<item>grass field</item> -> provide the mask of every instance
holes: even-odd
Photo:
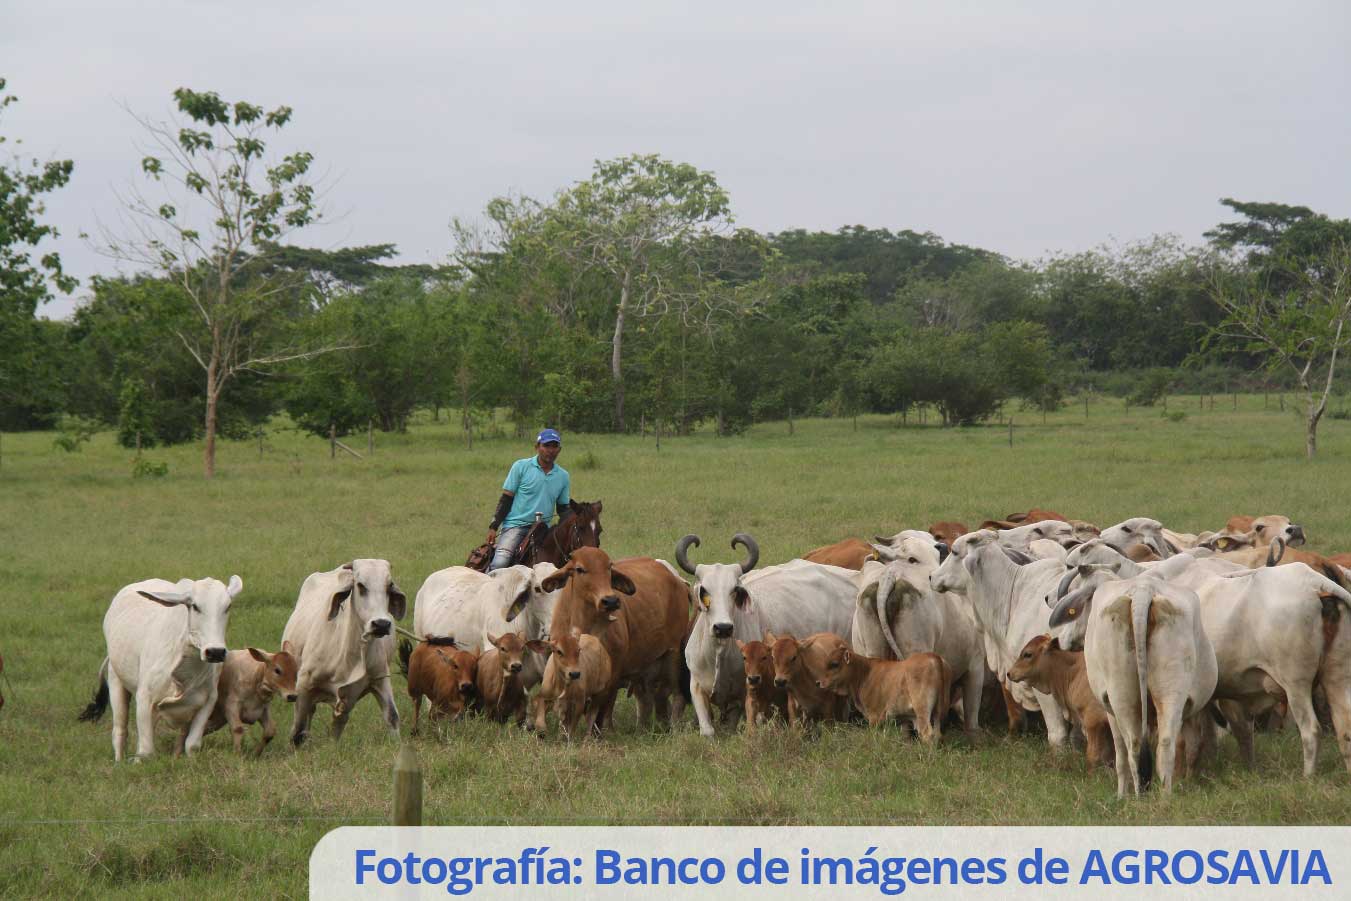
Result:
[[[291,709],[277,701],[280,737],[260,761],[236,759],[227,732],[214,733],[197,758],[113,765],[109,722],[77,723],[103,657],[102,616],[115,590],[136,579],[242,575],[245,587],[230,618],[229,645],[275,647],[304,576],[359,556],[387,557],[410,600],[426,574],[462,559],[482,538],[506,467],[529,452],[528,440],[477,440],[471,452],[449,425],[422,421],[406,435],[379,435],[372,459],[330,458],[327,443],[289,430],[271,434],[261,457],[257,442],[224,443],[214,482],[201,479],[200,445],[147,452],[170,467],[165,478],[133,479],[131,455],[104,433],[75,455],[53,449],[51,434],[4,435],[0,476],[0,637],[7,703],[0,715],[0,895],[180,897],[186,893],[305,896],[309,849],[331,827],[387,821],[395,743],[385,735],[373,698],[358,704],[341,746],[329,742],[322,708],[311,742],[295,754],[285,741]],[[727,542],[735,530],[752,532],[769,564],[848,535],[872,536],[943,519],[977,522],[1037,504],[1104,525],[1144,514],[1186,531],[1218,527],[1230,513],[1286,512],[1305,525],[1313,550],[1350,550],[1351,422],[1327,420],[1320,431],[1320,460],[1306,463],[1298,417],[1257,396],[1200,410],[1197,397],[1169,399],[1182,421],[1100,400],[1049,416],[1019,413],[1011,448],[1006,428],[897,427],[892,418],[801,422],[764,424],[737,438],[640,439],[568,434],[560,463],[570,470],[576,497],[605,500],[603,546],[613,555],[670,555],[676,538],[690,530],[703,536],[702,558],[736,559]],[[428,824],[481,823],[1348,824],[1351,784],[1329,735],[1322,741],[1317,778],[1300,779],[1297,737],[1260,735],[1257,772],[1241,768],[1231,739],[1223,740],[1217,770],[1180,788],[1174,799],[1118,803],[1111,774],[1087,775],[1080,756],[1052,757],[1043,739],[991,736],[975,747],[954,735],[926,750],[896,730],[833,729],[805,738],[784,730],[703,740],[688,720],[675,734],[638,734],[631,707],[621,706],[616,734],[572,747],[473,721],[415,742],[425,771]],[[401,709],[410,712],[401,678],[395,677]]]

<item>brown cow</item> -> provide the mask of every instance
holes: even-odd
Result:
[[[1276,537],[1270,545],[1262,547],[1251,544],[1238,550],[1223,551],[1215,556],[1250,568],[1301,563],[1351,591],[1351,574],[1333,560],[1317,553],[1288,547],[1283,539]]]
[[[928,529],[929,534],[950,547],[957,538],[969,531],[963,523],[951,521],[940,521],[932,524]]]
[[[476,692],[476,673],[478,657],[476,653],[455,648],[453,637],[427,637],[414,648],[407,662],[407,686],[414,705],[412,733],[417,735],[423,696],[427,698],[430,704],[429,717],[433,719],[443,716],[453,720],[461,716]]]
[[[851,537],[830,545],[820,547],[803,555],[801,559],[811,562],[856,570],[861,570],[866,561],[879,559],[876,550],[867,542],[861,539]]]
[[[262,738],[255,750],[255,756],[259,756],[278,731],[270,715],[270,703],[275,694],[280,694],[289,702],[295,702],[297,694],[296,683],[299,667],[290,642],[283,642],[282,650],[273,655],[254,647],[228,652],[218,678],[216,703],[204,729],[204,735],[218,730],[228,724],[231,729],[235,753],[242,753],[242,742],[246,727],[259,722],[263,728]],[[174,753],[180,756],[188,733],[186,726],[178,737]]]
[[[1328,557],[1329,561],[1345,569],[1351,568],[1351,553],[1341,553]]]
[[[786,686],[777,686],[770,645],[758,640],[746,642],[737,639],[738,646],[742,653],[746,676],[745,713],[748,734],[754,734],[757,723],[772,716],[774,708],[787,719],[788,701]]]
[[[669,720],[669,698],[677,688],[680,646],[689,618],[689,588],[667,563],[643,556],[612,562],[600,548],[579,548],[565,566],[540,582],[545,592],[563,589],[551,622],[551,635],[567,634],[573,627],[600,639],[611,659],[611,678],[596,721],[597,730],[603,729],[610,719],[618,690],[622,682],[639,680],[646,688],[637,695],[640,723],[650,725],[653,709],[660,720]]]
[[[1220,551],[1235,550],[1245,547],[1267,547],[1280,538],[1287,546],[1296,547],[1305,544],[1305,535],[1302,526],[1292,523],[1288,516],[1269,514],[1258,517],[1248,516],[1233,516],[1229,518],[1223,530],[1208,537],[1201,545]]]
[[[806,723],[824,721],[844,721],[847,716],[847,699],[832,691],[820,688],[803,664],[799,643],[793,636],[776,636],[772,633],[765,633],[763,641],[770,649],[774,673],[773,685],[787,693],[787,718],[790,725],[802,725]]]
[[[1000,520],[989,519],[982,523],[980,529],[1004,530],[1048,520],[1070,522],[1065,516],[1053,511],[1035,507],[1024,513],[1013,513]]]
[[[610,657],[599,639],[575,627],[551,641],[533,640],[527,644],[531,650],[546,657],[547,661],[541,685],[533,700],[534,712],[531,728],[542,736],[547,732],[547,709],[552,705],[558,717],[561,730],[570,742],[576,731],[578,721],[585,712],[587,733],[592,730],[605,695],[612,683]]]
[[[492,647],[483,651],[478,660],[475,679],[477,699],[476,706],[486,715],[497,722],[504,723],[514,718],[518,725],[523,725],[526,717],[527,700],[524,672],[524,656],[528,651],[526,643],[519,634],[510,632],[498,637],[489,634],[487,638]]]
[[[1042,693],[1051,695],[1070,716],[1083,732],[1087,742],[1088,769],[1114,765],[1115,753],[1112,731],[1106,710],[1094,695],[1088,681],[1083,652],[1063,651],[1057,640],[1048,635],[1034,636],[1027,644],[1007,674],[1009,681],[1024,682]]]
[[[933,744],[941,735],[941,723],[950,705],[951,670],[939,655],[928,652],[913,653],[902,660],[885,660],[854,653],[843,639],[831,633],[817,633],[801,642],[801,657],[805,668],[819,688],[847,698],[864,714],[870,725],[876,727],[890,719],[905,717],[913,719],[915,728],[923,741]]]

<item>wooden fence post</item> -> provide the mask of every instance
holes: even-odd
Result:
[[[368,456],[373,456],[373,420],[368,420]]]
[[[1009,447],[1013,447],[1013,435],[1014,421],[1011,416],[1008,421],[1008,441]]]
[[[392,815],[392,826],[422,826],[422,799],[423,795],[422,776],[416,754],[410,742],[401,742],[394,766],[394,795]]]
[[[336,458],[337,441],[336,436],[336,424],[330,424],[330,450],[331,460]]]

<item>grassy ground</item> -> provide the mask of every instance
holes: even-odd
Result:
[[[271,434],[261,456],[256,442],[224,443],[214,482],[201,479],[200,446],[147,452],[170,467],[164,479],[131,479],[131,455],[102,434],[76,455],[54,450],[50,434],[4,435],[0,468],[0,650],[5,662],[0,738],[0,894],[173,897],[240,884],[248,895],[304,896],[309,850],[328,828],[387,820],[394,751],[370,699],[357,707],[341,747],[327,741],[322,711],[312,743],[296,755],[279,739],[258,762],[234,758],[227,733],[212,734],[199,758],[113,766],[107,719],[95,726],[74,721],[91,694],[104,650],[100,619],[117,588],[140,578],[241,574],[246,587],[232,613],[230,645],[276,648],[299,584],[307,574],[358,556],[386,557],[410,599],[426,574],[462,558],[483,536],[505,469],[529,447],[512,439],[476,441],[471,452],[447,425],[422,422],[405,436],[379,436],[373,458],[330,460],[326,442],[285,431]],[[1287,512],[1304,524],[1315,550],[1351,550],[1351,525],[1343,506],[1351,476],[1351,422],[1325,422],[1319,461],[1305,463],[1300,421],[1257,395],[1199,410],[1197,397],[1169,399],[1180,421],[1099,401],[1051,415],[1018,413],[1012,448],[1005,428],[898,427],[892,418],[803,422],[765,424],[738,438],[637,439],[568,434],[564,455],[578,497],[605,500],[605,547],[613,555],[668,555],[681,533],[699,532],[707,558],[734,559],[726,543],[735,530],[752,532],[769,564],[848,535],[870,536],[939,519],[979,520],[1038,505],[1104,524],[1146,514],[1186,531],[1218,527],[1230,513]],[[1351,787],[1330,737],[1323,742],[1316,779],[1300,779],[1298,743],[1291,735],[1262,736],[1256,774],[1241,768],[1227,739],[1215,772],[1182,787],[1172,802],[1117,803],[1110,774],[1086,775],[1080,757],[1052,758],[1042,739],[993,736],[974,747],[955,735],[931,751],[890,730],[833,729],[811,738],[784,732],[701,740],[689,721],[676,734],[639,734],[630,707],[621,706],[618,732],[607,741],[568,747],[474,721],[417,741],[426,779],[426,820],[432,824],[486,823],[1345,824]],[[284,737],[292,711],[279,703],[275,711]]]

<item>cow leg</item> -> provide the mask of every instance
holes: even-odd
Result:
[[[373,690],[381,706],[385,723],[393,737],[398,737],[400,720],[391,685],[391,679],[387,677],[377,681]]]
[[[265,748],[274,737],[277,731],[275,722],[270,715],[270,711],[268,707],[264,707],[259,721],[263,728],[263,732],[261,740],[254,754],[255,757],[261,757]]]
[[[217,698],[217,688],[213,685],[206,701],[193,717],[189,727],[184,746],[185,753],[189,756],[194,755],[201,747],[207,723],[215,706]]]
[[[340,740],[348,721],[352,708],[361,696],[362,692],[354,692],[349,689],[339,690],[337,702],[334,707],[334,712],[331,729],[331,738],[336,742]]]
[[[1156,766],[1164,795],[1171,794],[1175,772],[1179,735],[1182,723],[1183,703],[1172,701],[1157,705],[1158,734],[1157,739]]]
[[[137,757],[143,759],[154,755],[154,732],[156,711],[148,687],[143,684],[137,691],[136,696],[137,744]]]
[[[1005,683],[1001,680],[1000,687],[1007,713],[1008,721],[1008,735],[1013,736],[1022,731],[1025,721],[1025,713],[1021,704],[1015,699]]]
[[[120,762],[124,759],[127,733],[129,694],[110,664],[108,668],[108,689],[113,721],[112,730],[112,740],[115,762]]]
[[[968,737],[975,739],[979,736],[979,712],[984,680],[983,665],[970,666],[963,680],[963,692],[962,696],[963,710],[963,722],[964,730]]]
[[[1303,752],[1303,775],[1307,777],[1315,774],[1319,724],[1311,699],[1312,686],[1308,684],[1296,686],[1282,686],[1285,690],[1290,713],[1295,722],[1300,734]]]
[[[298,748],[308,736],[310,723],[316,704],[315,699],[310,691],[300,691],[296,702],[295,715],[290,738],[293,746]]]
[[[1256,763],[1252,719],[1243,703],[1235,700],[1223,699],[1215,702],[1222,715],[1228,723],[1228,727],[1238,745],[1240,756],[1247,768],[1252,769]]]
[[[1130,763],[1126,741],[1115,716],[1109,713],[1108,720],[1114,744],[1118,799],[1124,799],[1126,794],[1127,779],[1134,777],[1127,772],[1128,768],[1134,773]]]
[[[1034,690],[1035,696],[1046,723],[1048,740],[1052,748],[1058,750],[1066,746],[1069,733],[1065,712],[1053,696],[1043,694]]]
[[[420,714],[423,697],[421,694],[412,694],[413,710],[413,721],[411,731],[411,735],[418,735],[420,726]]]
[[[605,694],[598,702],[597,716],[592,721],[591,732],[599,738],[607,726],[612,726],[613,710],[617,700],[618,692],[617,686]]]
[[[172,756],[176,759],[182,756],[189,728],[185,726],[177,732],[175,739],[175,744]]]
[[[711,738],[716,734],[714,728],[709,707],[709,698],[702,686],[692,682],[691,687],[692,701],[698,722],[701,735]]]
[[[755,699],[748,690],[745,696],[744,701],[745,719],[747,726],[747,735],[754,735],[756,730],[757,721],[757,713]]]

